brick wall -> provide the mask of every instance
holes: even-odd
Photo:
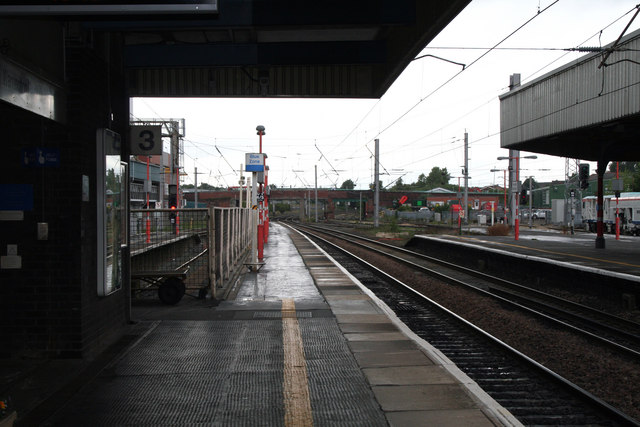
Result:
[[[119,47],[115,38],[97,37],[90,47],[83,45],[67,47],[67,73],[69,88],[69,117],[73,118],[69,125],[69,135],[73,145],[81,148],[82,154],[78,161],[80,168],[75,180],[76,188],[80,190],[81,175],[90,176],[90,202],[81,202],[81,192],[77,199],[80,205],[79,211],[81,224],[78,245],[81,249],[80,276],[81,292],[80,296],[81,310],[79,316],[81,327],[81,344],[83,355],[91,357],[105,348],[121,335],[127,320],[128,287],[126,283],[121,290],[107,297],[98,297],[97,292],[97,252],[96,243],[97,231],[95,163],[96,153],[96,128],[109,128],[119,133],[125,138],[128,127],[128,100],[125,95],[123,75],[118,65]]]
[[[119,66],[109,68],[106,51],[115,56],[120,55],[117,42],[107,50],[102,49],[109,42],[107,38],[96,36],[90,45],[71,46],[67,51],[68,124],[63,125],[22,110],[0,101],[0,125],[2,129],[3,167],[0,184],[29,184],[33,189],[33,209],[24,212],[24,219],[19,221],[0,221],[0,255],[6,255],[7,244],[18,244],[18,254],[22,256],[22,268],[18,270],[0,269],[0,313],[3,330],[0,357],[93,357],[121,336],[128,319],[126,287],[113,295],[106,297],[97,297],[96,244],[96,128],[109,127],[125,136],[128,122],[128,100],[125,96],[123,78]],[[60,165],[51,167],[24,167],[21,158],[22,150],[37,147],[59,150]],[[47,222],[49,231],[48,241],[37,240],[37,226],[38,222]],[[90,178],[90,197],[88,202],[82,202],[82,175]]]

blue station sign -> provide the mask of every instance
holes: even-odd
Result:
[[[265,161],[266,153],[245,153],[245,172],[263,172],[264,170]]]

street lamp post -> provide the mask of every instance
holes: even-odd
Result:
[[[514,232],[515,240],[519,240],[519,218],[518,205],[519,207],[518,198],[519,188],[518,188],[520,184],[519,179],[519,163],[521,156],[518,155],[513,157],[509,156],[502,156],[497,158],[497,160],[509,160],[516,159],[515,182],[515,188],[512,192],[515,198],[515,209],[514,228]],[[523,158],[530,159],[537,159],[537,156],[533,155],[528,156],[523,156]]]

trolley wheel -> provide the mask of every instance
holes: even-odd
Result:
[[[169,278],[160,285],[158,289],[158,295],[160,300],[164,303],[170,305],[174,305],[178,303],[184,295],[185,291],[185,286],[182,280],[175,278]]]

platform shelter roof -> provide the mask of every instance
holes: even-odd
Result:
[[[524,85],[514,87],[508,92],[500,96],[501,138],[501,147],[551,155],[589,160],[628,161],[640,161],[640,48],[640,29],[605,47],[576,60]]]

